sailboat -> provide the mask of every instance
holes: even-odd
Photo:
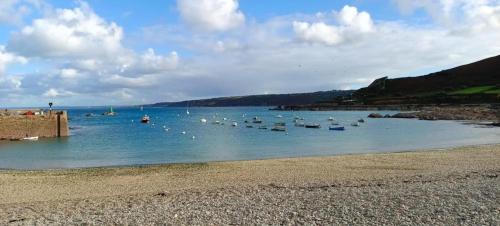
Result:
[[[37,136],[31,136],[31,137],[27,134],[31,133],[31,130],[32,122],[30,118],[30,125],[28,128],[28,119],[29,115],[27,115],[26,118],[26,124],[27,130],[26,137],[25,137],[20,140],[29,141],[37,141],[39,137]]]
[[[188,102],[186,110],[186,114],[189,115],[190,114],[189,109],[189,104]]]
[[[113,109],[111,106],[110,109],[108,112],[103,113],[103,115],[110,116],[115,116],[116,114],[113,110]]]

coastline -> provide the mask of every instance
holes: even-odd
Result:
[[[241,219],[240,223],[307,222],[326,223],[362,223],[366,220],[381,223],[383,218],[394,219],[381,213],[344,221],[335,218],[335,211],[344,208],[348,215],[362,200],[364,205],[373,205],[373,211],[385,211],[374,200],[390,199],[392,193],[400,195],[398,201],[409,207],[420,205],[430,197],[440,197],[452,203],[452,208],[469,208],[467,202],[461,198],[464,194],[482,192],[498,194],[500,181],[500,144],[419,151],[295,158],[186,164],[173,164],[120,167],[24,171],[20,170],[0,170],[0,216],[0,224],[9,223],[26,224],[39,223],[44,224],[61,222],[56,219],[64,219],[71,223],[110,224],[152,224],[160,222],[171,222],[175,224],[193,224],[202,223],[227,224],[232,219]],[[474,223],[498,223],[498,200],[491,198],[488,204],[486,200],[475,200],[487,208],[474,219],[464,218]],[[455,223],[459,215],[441,213],[444,218],[424,218],[415,222],[424,223]],[[243,216],[251,220],[251,216],[267,213],[252,208],[273,212],[275,208],[285,214],[278,219],[263,215],[261,221],[243,221]],[[242,208],[238,215],[231,217],[233,213],[225,212],[229,208]],[[303,213],[293,205],[311,205]],[[391,201],[386,208],[393,211],[395,207]],[[326,197],[337,197],[329,202],[323,202]],[[462,194],[456,197],[448,195],[444,192]],[[318,210],[316,221],[311,210]],[[281,205],[285,202],[294,202],[291,206]],[[406,190],[415,190],[406,195]],[[291,199],[282,200],[283,196]],[[236,202],[227,203],[228,199]]]

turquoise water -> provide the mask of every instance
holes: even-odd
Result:
[[[42,139],[37,142],[0,142],[0,168],[31,169],[88,167],[144,164],[263,159],[272,158],[382,152],[496,143],[500,142],[500,128],[483,128],[458,122],[444,121],[427,121],[396,119],[365,119],[370,112],[355,111],[311,112],[277,112],[254,107],[252,108],[189,108],[191,115],[186,115],[186,108],[145,108],[143,112],[138,108],[118,108],[114,110],[119,114],[113,117],[99,115],[108,109],[99,108],[69,109],[71,134],[70,138],[52,139]],[[250,120],[255,116],[259,116],[270,129],[274,122],[283,121],[287,123],[288,133],[257,129],[258,125],[254,128],[245,128],[244,119]],[[321,129],[309,129],[293,126],[293,119],[296,115],[304,118],[306,122],[323,124]],[[346,131],[328,131],[330,115],[346,127]],[[367,121],[359,127],[351,127],[350,123],[362,117]],[[144,114],[150,115],[152,121],[149,125],[138,122]],[[225,125],[212,125],[215,114],[221,122],[226,117]],[[236,127],[230,126],[233,119],[240,124]],[[201,124],[200,118],[207,118],[208,124]],[[85,117],[86,113],[94,113],[99,116]],[[284,118],[275,118],[280,113]],[[167,133],[163,126],[170,128]],[[379,112],[383,114],[394,112]]]

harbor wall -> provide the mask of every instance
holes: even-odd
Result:
[[[19,139],[26,137],[30,137],[37,136],[41,138],[46,138],[65,137],[69,136],[68,116],[66,111],[48,111],[37,115],[22,115],[25,113],[7,114],[0,115],[0,139],[6,140]]]

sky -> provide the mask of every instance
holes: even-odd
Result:
[[[312,0],[156,0],[142,1],[104,0],[71,1],[65,0],[0,0],[0,107],[44,106],[49,102],[64,106],[132,105],[215,97],[275,93],[287,93],[355,89],[369,85],[374,79],[385,76],[392,77],[417,76],[500,55],[500,0]]]

